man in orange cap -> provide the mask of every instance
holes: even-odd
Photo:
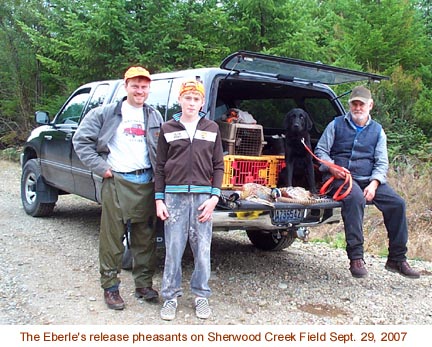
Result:
[[[188,240],[194,256],[194,269],[190,283],[191,290],[195,297],[194,304],[197,318],[206,319],[211,315],[208,299],[211,293],[208,283],[210,276],[210,250],[212,234],[212,213],[219,200],[224,171],[223,152],[218,124],[205,118],[205,113],[200,112],[205,100],[204,84],[196,80],[187,80],[182,83],[178,99],[182,111],[174,116],[171,120],[162,125],[157,151],[157,163],[155,175],[155,194],[157,214],[164,222],[166,253],[161,293],[164,303],[160,313],[163,320],[171,320],[175,318],[177,306],[177,298],[183,295],[181,284],[181,260]]]
[[[119,102],[95,108],[84,118],[73,138],[74,148],[80,160],[96,174],[103,177],[102,190],[102,209],[100,235],[99,256],[101,280],[101,286],[104,290],[104,299],[109,309],[122,310],[125,305],[119,291],[119,277],[124,249],[123,239],[129,232],[130,246],[133,259],[132,273],[135,284],[135,297],[154,301],[159,295],[152,287],[152,280],[155,270],[155,253],[156,213],[153,201],[154,192],[153,171],[156,161],[156,149],[162,118],[159,111],[145,103],[149,95],[151,80],[149,72],[141,66],[132,66],[124,74],[124,84],[127,96]]]

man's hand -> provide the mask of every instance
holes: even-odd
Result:
[[[364,192],[364,196],[367,202],[369,202],[373,200],[374,199],[376,190],[379,185],[379,182],[376,180],[372,180],[368,186],[366,186],[363,192]]]
[[[346,177],[346,173],[349,172],[348,170],[342,167],[339,168],[335,167],[331,167],[330,166],[329,171],[336,179],[340,179],[344,180]]]
[[[219,200],[219,198],[218,197],[213,195],[211,198],[206,200],[198,209],[199,210],[203,212],[198,216],[198,221],[203,223],[212,219],[212,214]]]
[[[156,200],[156,208],[157,216],[163,221],[169,218],[169,214],[167,210],[167,208],[163,200]]]
[[[104,173],[103,178],[112,178],[113,176],[111,169],[109,169]]]

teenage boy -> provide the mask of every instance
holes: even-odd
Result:
[[[155,175],[155,193],[157,216],[164,222],[166,253],[161,292],[164,302],[160,313],[163,320],[171,320],[175,318],[177,306],[177,298],[183,295],[181,285],[182,277],[181,262],[188,239],[194,258],[194,269],[190,283],[191,290],[195,297],[195,309],[197,318],[206,319],[212,314],[208,300],[211,293],[208,283],[210,276],[210,253],[212,234],[212,213],[219,200],[224,171],[223,152],[219,128],[215,122],[205,118],[205,114],[200,111],[204,103],[205,93],[203,84],[196,80],[187,80],[182,83],[178,99],[182,111],[174,115],[172,119],[162,125],[157,148],[157,161]]]

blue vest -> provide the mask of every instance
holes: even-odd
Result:
[[[334,143],[331,149],[330,155],[336,164],[346,168],[350,171],[354,178],[360,176],[365,177],[370,177],[374,166],[375,158],[374,159],[375,150],[382,128],[380,124],[373,120],[366,126],[358,132],[354,125],[350,124],[349,120],[344,118],[344,116],[340,116],[335,119],[334,125],[335,129],[335,136]]]

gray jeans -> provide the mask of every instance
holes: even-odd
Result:
[[[191,292],[196,296],[209,298],[211,291],[208,284],[211,268],[210,261],[210,254],[212,234],[212,221],[201,223],[198,221],[198,217],[201,212],[197,208],[205,201],[211,197],[207,194],[196,194],[180,193],[178,194],[165,194],[165,202],[170,216],[164,223],[166,252],[165,261],[161,292],[162,297],[166,300],[172,299],[184,295],[181,287],[182,277],[182,272],[181,263],[185,248],[188,241],[194,257],[194,269],[190,283]]]

